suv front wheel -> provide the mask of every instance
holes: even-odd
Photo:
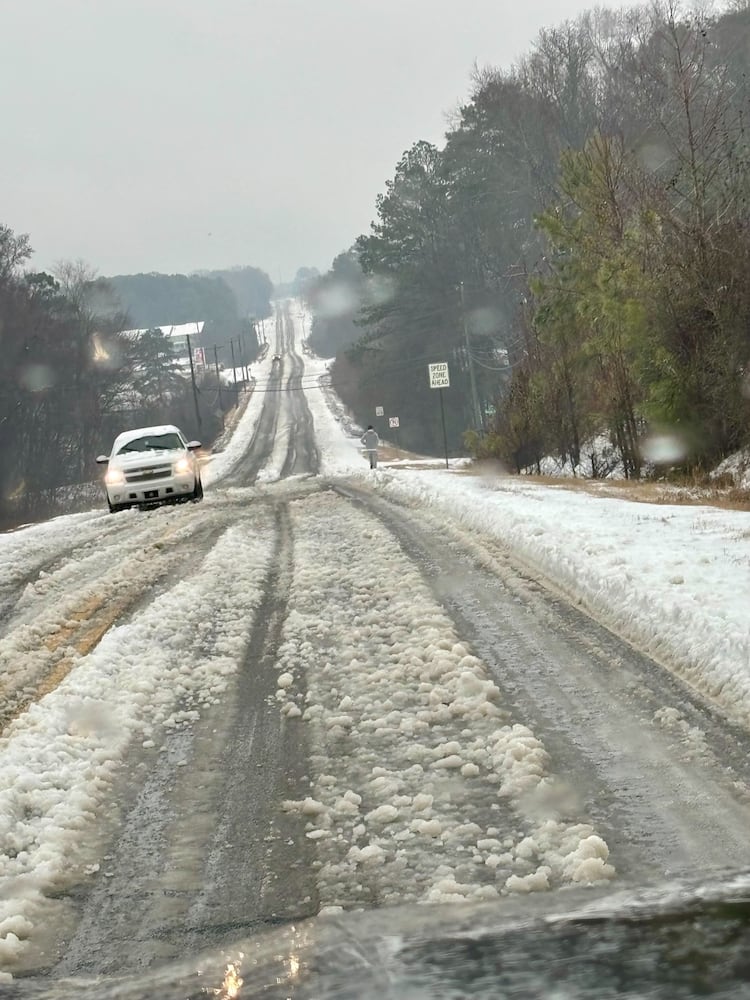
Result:
[[[108,507],[110,513],[117,513],[129,509],[131,505],[129,503],[119,504],[112,504],[107,498]]]

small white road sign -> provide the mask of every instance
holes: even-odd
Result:
[[[399,428],[399,417],[395,417],[389,417],[389,428]]]
[[[436,363],[428,365],[430,388],[446,388],[450,386],[448,364],[446,363]]]
[[[384,407],[382,406],[376,406],[375,411],[375,416],[380,417],[384,416]]]

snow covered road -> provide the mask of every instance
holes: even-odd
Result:
[[[653,556],[642,591],[627,545],[604,544],[612,503],[512,483],[500,487],[452,472],[383,469],[372,475],[317,383],[325,365],[301,355],[299,313],[286,308],[276,326],[285,365],[278,384],[269,363],[231,441],[206,469],[204,503],[145,512],[77,514],[1,536],[0,736],[0,970],[7,975],[69,976],[143,971],[210,945],[218,947],[268,924],[339,910],[407,902],[448,904],[580,886],[638,885],[645,880],[750,866],[750,744],[743,724],[743,621],[730,596],[701,608],[682,534],[672,530],[667,543],[684,581],[665,556],[657,567],[658,514],[638,513]],[[693,600],[702,634],[690,642],[686,613],[663,614],[672,592]],[[640,647],[649,639],[665,665],[658,665],[570,603],[571,598]],[[719,676],[732,679],[733,706],[707,701]],[[718,620],[729,630],[722,657],[705,657]],[[742,527],[700,512],[691,520],[742,535]],[[702,549],[704,573],[718,580],[718,547]],[[735,591],[747,555],[740,536]],[[588,550],[575,526],[585,524]],[[670,513],[668,529],[684,522]]]

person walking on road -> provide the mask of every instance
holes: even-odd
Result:
[[[366,449],[370,464],[371,469],[377,468],[379,436],[370,424],[362,437],[361,442]]]

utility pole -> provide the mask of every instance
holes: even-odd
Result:
[[[249,374],[247,364],[247,343],[244,331],[241,331],[241,360],[244,377],[244,382],[249,383]]]
[[[235,397],[236,405],[238,402],[238,392],[236,374],[235,360],[234,343],[233,339],[230,339],[230,347],[232,360],[233,372],[233,380],[235,393]]]
[[[218,349],[216,345],[214,345],[215,370],[217,379],[218,391],[218,399],[221,416],[222,426],[223,431],[225,428],[225,423],[222,396],[221,379],[218,358]]]
[[[198,429],[200,430],[202,423],[199,406],[198,393],[198,389],[196,384],[195,373],[192,349],[190,341],[190,336],[186,334],[186,339],[189,356],[190,369],[194,403]]]
[[[484,429],[484,422],[478,397],[472,356],[470,346],[468,328],[466,316],[464,289],[464,284],[461,280],[460,288],[462,320],[466,352],[468,361],[473,410],[475,423],[477,430],[481,433]]]

